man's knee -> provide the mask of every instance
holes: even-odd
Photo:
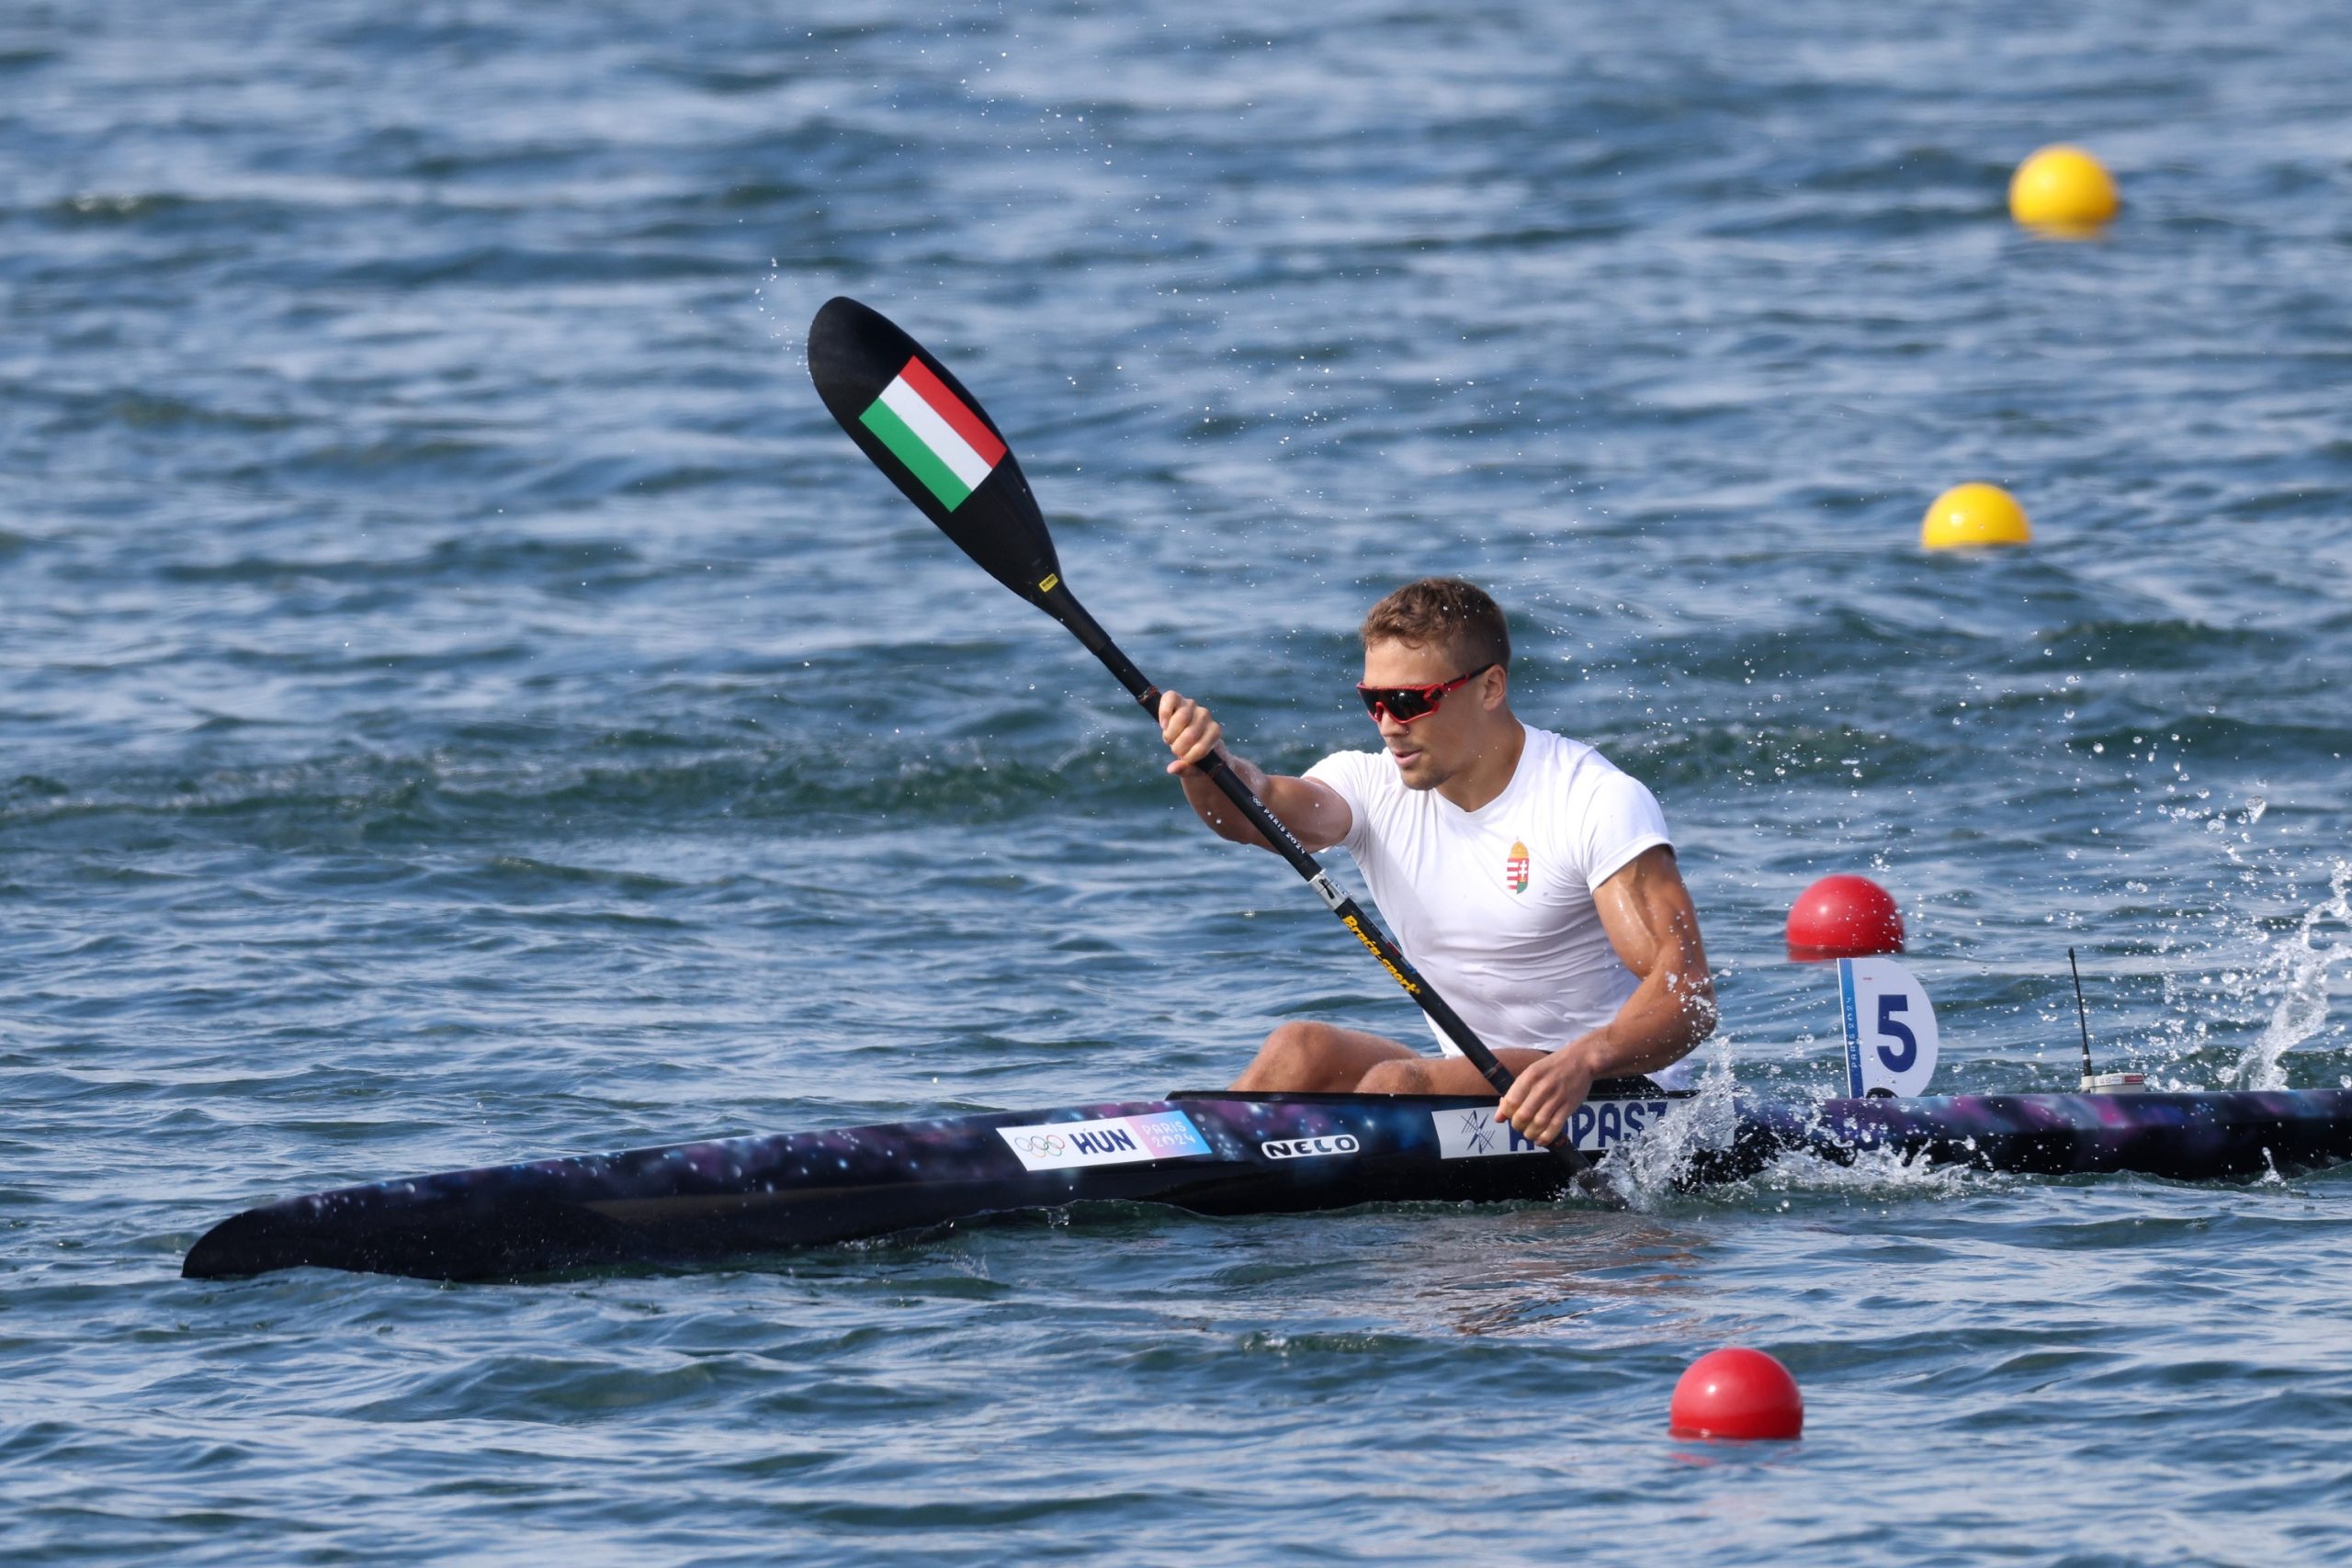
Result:
[[[1332,1059],[1344,1055],[1334,1048],[1336,1032],[1323,1024],[1296,1021],[1281,1024],[1268,1034],[1251,1063],[1231,1087],[1238,1090],[1276,1092],[1313,1091],[1342,1088],[1354,1076],[1345,1062]]]
[[[1327,1032],[1326,1027],[1316,1022],[1293,1021],[1280,1024],[1269,1032],[1261,1047],[1262,1051],[1288,1053],[1309,1048],[1313,1041]]]
[[[1314,1021],[1290,1021],[1279,1025],[1269,1033],[1260,1048],[1260,1061],[1307,1065],[1319,1061],[1330,1052],[1339,1033],[1329,1026]]]
[[[1425,1065],[1416,1060],[1401,1059],[1376,1064],[1364,1073],[1355,1086],[1355,1092],[1366,1094],[1399,1095],[1427,1092]]]

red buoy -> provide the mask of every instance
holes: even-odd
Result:
[[[1855,874],[1834,874],[1816,881],[1803,893],[1791,908],[1785,935],[1791,958],[1804,963],[1903,952],[1905,932],[1901,915],[1893,897],[1875,882]]]
[[[1793,1439],[1801,1436],[1804,1403],[1796,1381],[1781,1362],[1767,1353],[1746,1348],[1725,1348],[1710,1352],[1695,1360],[1679,1381],[1670,1402],[1669,1430],[1673,1437],[1739,1439]]]

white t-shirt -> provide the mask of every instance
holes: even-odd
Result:
[[[1337,791],[1350,808],[1351,828],[1341,844],[1357,864],[1388,929],[1415,965],[1489,1047],[1555,1050],[1611,1019],[1640,982],[1613,952],[1592,892],[1646,849],[1671,843],[1662,811],[1649,790],[1582,742],[1529,726],[1513,776],[1499,796],[1475,812],[1463,811],[1435,790],[1409,790],[1386,751],[1333,753],[1306,774]],[[1666,1088],[1684,1088],[1691,1077],[1687,1060],[1650,1076]],[[1458,1047],[1431,1024],[1444,1053],[1459,1055]]]

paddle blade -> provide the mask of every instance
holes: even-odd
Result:
[[[1008,445],[977,400],[942,364],[883,315],[843,296],[824,304],[812,321],[807,352],[810,375],[826,407],[862,450],[934,525],[1001,584],[1052,614],[1045,596],[1058,580],[1058,562],[1039,508]]]

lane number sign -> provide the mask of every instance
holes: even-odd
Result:
[[[1934,1072],[1939,1039],[1934,1012],[1923,987],[1904,965],[1889,957],[1838,960],[1847,1052],[1849,1097],[1891,1095],[1906,1098],[1923,1093]]]

